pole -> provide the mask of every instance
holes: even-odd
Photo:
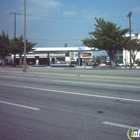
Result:
[[[130,36],[130,41],[131,39],[131,20],[132,12],[128,12],[130,13],[126,16],[129,17],[129,24]],[[132,70],[132,63],[131,54],[132,56],[131,51],[131,45],[130,47],[130,67]]]
[[[79,67],[80,65],[80,56],[81,52],[80,49],[80,45],[79,48]]]
[[[27,72],[26,69],[26,0],[24,0],[24,67],[23,72]]]
[[[14,13],[14,38],[16,38],[16,13]]]
[[[16,15],[22,15],[18,13],[9,13],[14,15],[14,38],[16,38]]]

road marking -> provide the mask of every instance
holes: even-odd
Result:
[[[109,99],[120,100],[125,101],[140,102],[140,100],[136,99],[123,98],[117,97],[105,96],[93,94],[78,93],[74,92],[64,91],[49,89],[38,88],[32,87],[22,86],[14,85],[4,84],[0,83],[0,85],[12,87],[22,88],[35,90],[46,91],[54,92],[59,93],[69,94],[76,95],[84,96],[93,97],[102,98]]]
[[[115,122],[110,122],[104,121],[106,122],[101,122],[104,124],[117,127],[125,128],[129,129],[134,128],[132,129],[139,130],[140,128],[140,127],[131,126],[122,124],[114,123]]]
[[[18,77],[12,76],[0,76],[0,77],[9,78],[16,78]]]
[[[19,104],[12,103],[10,102],[0,101],[0,103],[10,105],[19,107],[33,110],[41,110],[38,108],[32,107]]]
[[[132,88],[136,88],[140,89],[140,86],[132,86],[122,85],[118,85],[114,84],[116,85],[109,84],[105,84],[95,83],[91,83],[85,82],[87,83],[83,82],[79,82],[69,81],[57,80],[53,80],[51,81],[58,82],[68,83],[81,84],[91,85],[104,86],[117,87],[121,87]]]

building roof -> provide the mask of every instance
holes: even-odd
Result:
[[[131,34],[131,37],[133,39],[140,39],[140,34]],[[129,37],[130,35],[130,34],[127,34],[124,36]]]
[[[39,53],[44,52],[61,52],[68,51],[75,52],[80,50],[85,51],[87,51],[98,50],[98,49],[86,47],[43,47],[41,48],[34,48],[33,52],[41,52]]]

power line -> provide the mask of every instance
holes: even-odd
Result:
[[[18,15],[22,15],[18,13],[10,13],[8,14],[13,14],[14,16],[14,38],[16,38],[16,16]]]
[[[72,18],[68,17],[57,17],[49,16],[45,16],[33,15],[27,14],[27,16],[33,17],[37,17],[49,19],[77,19],[75,20],[82,19],[80,20],[85,19],[93,19],[97,16],[93,17],[89,18],[90,17],[74,17],[76,18],[72,17],[74,18],[70,17]],[[110,17],[99,17],[102,18],[123,18],[127,16],[112,16]]]
[[[40,39],[34,38],[30,38],[28,39],[35,40],[48,41],[70,41],[81,40],[83,39]]]
[[[4,14],[6,15],[0,16],[0,19],[7,17],[8,14]]]
[[[140,29],[135,29],[132,31],[136,31],[140,30]]]

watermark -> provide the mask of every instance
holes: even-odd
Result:
[[[132,128],[133,129],[129,129],[127,132],[127,135],[129,139],[130,140],[140,140],[140,129],[138,130],[136,130]]]

